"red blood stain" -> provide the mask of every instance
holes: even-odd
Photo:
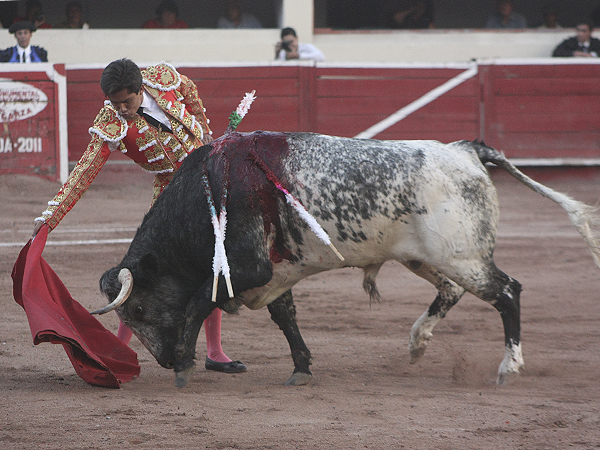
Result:
[[[209,171],[211,175],[211,184],[213,189],[219,185],[221,192],[228,180],[231,194],[229,199],[242,198],[248,201],[251,210],[260,209],[263,220],[265,238],[274,232],[274,243],[270,253],[270,259],[275,263],[285,260],[293,260],[294,256],[289,249],[285,246],[284,235],[280,218],[279,205],[286,202],[284,196],[277,188],[272,180],[277,178],[285,189],[289,189],[287,177],[284,172],[282,162],[289,152],[289,147],[284,133],[267,132],[258,131],[249,134],[235,132],[229,133],[213,142],[209,162]],[[220,196],[215,191],[215,200]],[[216,204],[217,209],[221,206]]]

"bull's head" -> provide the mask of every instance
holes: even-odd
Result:
[[[176,361],[175,349],[183,334],[186,319],[185,317],[186,307],[191,295],[188,283],[171,275],[161,274],[155,255],[147,254],[136,263],[132,264],[128,267],[117,266],[106,271],[100,279],[100,289],[111,303],[106,307],[93,312],[91,314],[103,314],[115,310],[121,321],[128,326],[155,358],[159,364],[166,368],[174,368]]]

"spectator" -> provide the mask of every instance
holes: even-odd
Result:
[[[514,11],[513,8],[512,0],[497,0],[497,12],[489,17],[486,24],[486,28],[495,29],[520,29],[527,28],[526,20],[524,16]]]
[[[230,29],[236,28],[241,29],[253,29],[262,28],[262,26],[258,19],[253,15],[243,12],[242,6],[240,0],[226,0],[226,14],[218,20],[217,28]]]
[[[562,26],[558,22],[558,14],[557,9],[553,6],[549,5],[544,8],[543,13],[544,19],[544,23],[537,28],[541,29],[545,29],[552,30],[562,29]]]
[[[591,21],[585,20],[581,20],[576,26],[577,35],[565,40],[557,46],[552,55],[555,57],[597,57],[600,53],[600,40],[595,38],[591,37],[593,30],[593,25]]]
[[[26,21],[22,21],[14,24],[9,28],[9,33],[14,34],[17,41],[17,45],[0,51],[0,62],[24,63],[39,62],[47,62],[47,51],[41,47],[29,45],[33,32],[37,31],[35,26],[32,22]]]
[[[186,22],[178,18],[179,9],[176,3],[171,0],[163,0],[158,6],[155,12],[157,17],[155,19],[151,19],[143,23],[142,28],[163,28],[180,29],[189,28]]]
[[[431,0],[393,0],[388,2],[384,8],[382,24],[383,28],[400,29],[426,29],[434,27],[433,16],[433,6]]]
[[[283,61],[297,59],[306,60],[311,59],[317,61],[322,61],[326,58],[323,53],[313,45],[308,43],[299,44],[296,32],[293,28],[286,27],[281,32],[281,40],[276,45],[275,54],[275,58]]]
[[[28,0],[26,3],[26,11],[24,17],[16,17],[13,22],[14,23],[25,21],[31,22],[35,25],[36,29],[45,29],[52,28],[52,26],[46,22],[41,3],[39,0]]]
[[[56,24],[56,28],[67,29],[88,29],[89,25],[83,21],[82,14],[82,7],[79,1],[72,1],[67,4],[65,9],[66,15],[66,20],[57,25]]]

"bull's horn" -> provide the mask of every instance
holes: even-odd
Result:
[[[105,307],[95,311],[91,312],[91,314],[104,314],[111,311],[120,306],[126,301],[130,294],[132,290],[133,286],[133,277],[130,271],[126,268],[122,268],[119,273],[118,278],[122,285],[120,292],[115,300],[111,303]]]

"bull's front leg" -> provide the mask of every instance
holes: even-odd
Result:
[[[212,284],[212,280],[208,280],[203,285],[190,300],[187,305],[185,319],[186,319],[184,331],[180,339],[175,348],[175,362],[174,366],[175,376],[175,383],[178,388],[184,387],[189,381],[194,371],[195,347],[201,327],[204,321],[213,311],[219,303],[211,301]],[[220,292],[222,297],[227,294]]]
[[[311,362],[311,355],[300,333],[296,320],[296,311],[291,290],[289,290],[268,305],[272,320],[276,323],[283,332],[289,344],[295,368],[291,377],[286,381],[285,385],[305,385],[311,380],[312,375],[309,369]]]
[[[181,388],[187,384],[193,372],[196,342],[203,322],[212,312],[217,307],[221,307],[230,300],[224,277],[220,275],[219,279],[216,302],[212,302],[212,295],[213,281],[212,277],[208,278],[192,297],[188,303],[185,316],[185,327],[181,337],[175,348],[175,362],[174,367],[176,378],[176,385]],[[265,285],[272,278],[273,272],[267,250],[257,245],[244,247],[237,249],[232,244],[230,261],[244,261],[241,265],[231,264],[231,279],[234,293],[241,293],[252,288]]]

